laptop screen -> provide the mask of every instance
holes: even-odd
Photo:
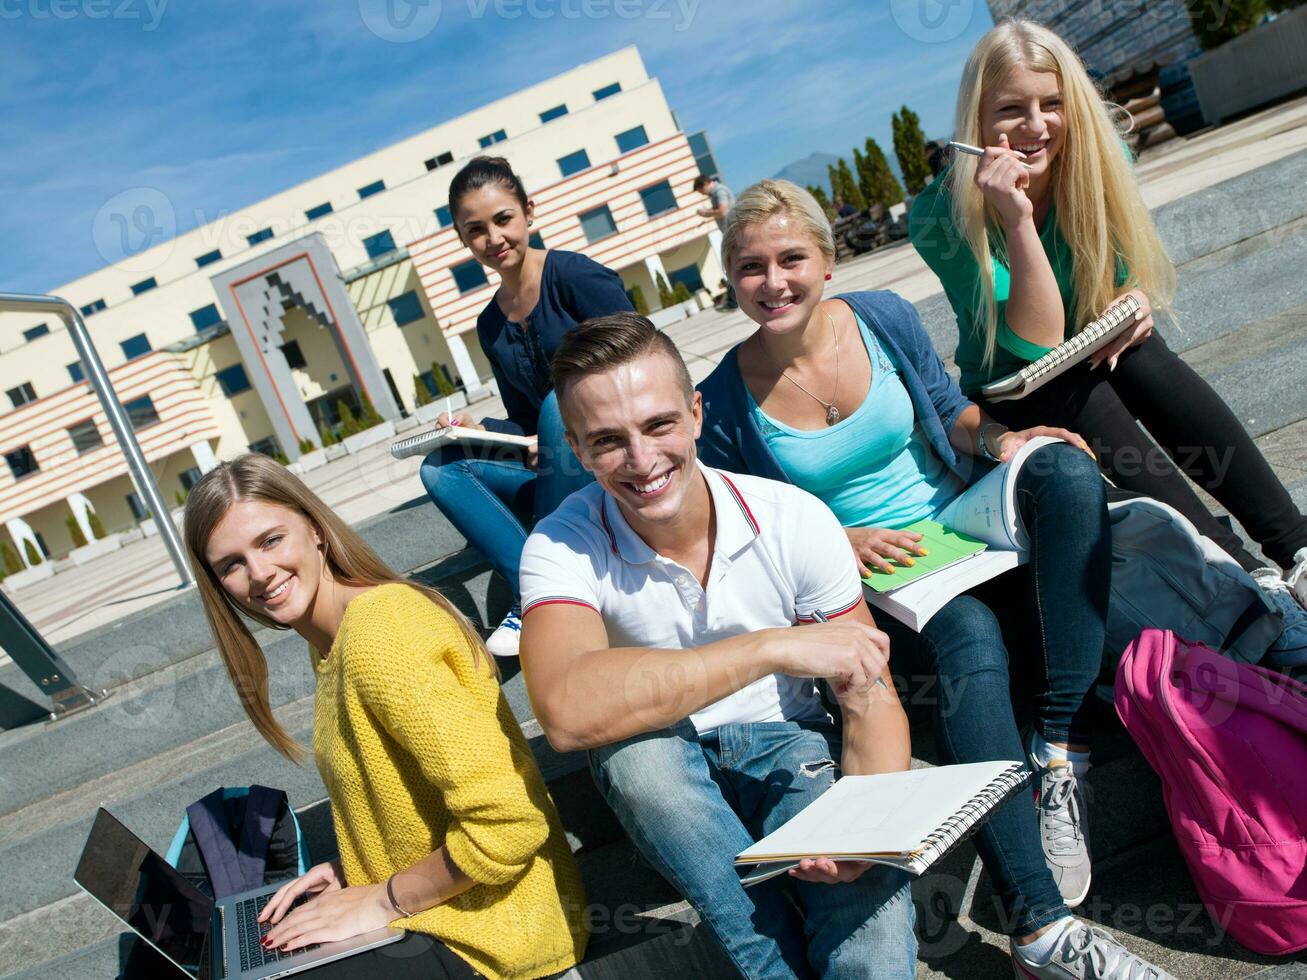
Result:
[[[74,876],[75,881],[175,963],[195,975],[201,972],[206,938],[215,904],[102,807],[98,812]]]

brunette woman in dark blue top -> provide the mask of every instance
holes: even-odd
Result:
[[[579,253],[531,247],[533,208],[523,185],[504,158],[476,157],[463,167],[450,184],[449,205],[459,237],[479,262],[500,275],[502,282],[476,322],[478,339],[490,363],[508,418],[475,420],[462,413],[439,416],[438,423],[538,437],[535,449],[524,458],[451,446],[435,451],[424,460],[419,475],[436,506],[509,583],[515,595],[515,606],[486,644],[493,654],[516,655],[520,628],[516,603],[520,555],[530,527],[571,493],[591,480],[567,446],[550,379],[549,363],[565,332],[587,318],[632,309],[619,275]]]

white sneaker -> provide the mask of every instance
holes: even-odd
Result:
[[[1293,568],[1286,577],[1285,582],[1290,592],[1300,605],[1307,609],[1307,546],[1298,550],[1293,556],[1295,564]]]
[[[508,613],[500,624],[487,640],[486,645],[489,652],[500,657],[517,657],[519,652],[521,629],[521,621],[520,614],[515,608]]]
[[[1057,761],[1046,767],[1041,765],[1032,748],[1031,741],[1026,740],[1027,762],[1033,774],[1042,850],[1049,869],[1067,906],[1073,909],[1084,902],[1089,890],[1092,876],[1092,864],[1088,841],[1088,808],[1083,787],[1068,763]]]
[[[1130,952],[1108,933],[1079,920],[1069,923],[1046,963],[1028,959],[1014,939],[1009,941],[1014,974],[1018,980],[1176,980],[1173,976]]]

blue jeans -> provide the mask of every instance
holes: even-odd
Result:
[[[874,865],[853,883],[824,885],[781,877],[744,889],[732,864],[735,855],[791,818],[834,783],[839,752],[838,738],[830,724],[781,722],[722,726],[714,735],[700,739],[687,718],[675,726],[594,750],[588,755],[597,786],[642,854],[696,909],[745,978],[910,978],[915,976],[914,912],[905,872]]]
[[[877,615],[877,625],[889,635],[895,676],[923,670],[932,678],[939,760],[946,764],[1004,760],[1023,761],[1025,756],[1011,702],[1009,662],[1035,682],[1037,731],[1050,742],[1089,743],[1092,694],[1102,656],[1111,571],[1110,538],[1104,484],[1091,457],[1064,443],[1037,450],[1017,478],[1017,504],[1031,539],[1030,563],[948,602],[918,635],[886,614]],[[1025,935],[1069,913],[1042,855],[1032,787],[997,811],[974,838],[1001,905],[1003,925],[1015,936]]]
[[[550,392],[541,407],[537,429],[539,462],[535,470],[528,469],[518,455],[455,445],[437,450],[424,459],[419,475],[430,497],[444,516],[511,586],[516,601],[520,596],[518,573],[521,555],[529,531],[539,519],[551,513],[572,492],[594,481],[568,447],[555,393]]]

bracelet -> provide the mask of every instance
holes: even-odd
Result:
[[[404,917],[411,917],[411,914],[400,907],[395,897],[393,889],[393,884],[394,874],[387,880],[386,887],[387,898],[393,909],[398,912]]]
[[[997,427],[1004,430],[1004,432],[1008,431],[999,423],[991,420],[987,422],[981,428],[979,435],[979,448],[982,456],[994,462],[998,463],[1002,462],[1001,458],[993,453],[988,446],[987,437],[987,433],[991,427]]]

